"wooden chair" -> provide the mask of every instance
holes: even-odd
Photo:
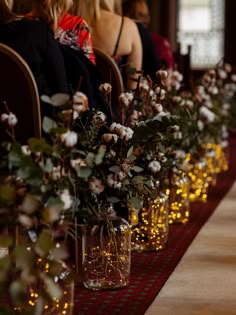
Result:
[[[116,118],[120,119],[119,99],[120,94],[124,91],[123,81],[120,70],[114,60],[109,55],[97,48],[94,48],[94,51],[96,59],[96,65],[101,75],[104,82],[104,83],[108,83],[112,85],[112,89],[109,102],[111,107],[112,113],[114,119]]]
[[[9,47],[1,43],[0,44],[0,113],[6,112],[3,103],[5,101],[9,109],[12,112],[17,116],[18,122],[15,128],[15,132],[16,140],[22,143],[26,143],[28,138],[32,136],[37,137],[41,137],[41,125],[40,102],[37,86],[33,75],[29,67],[22,57],[15,51]],[[8,140],[7,136],[4,130],[3,124],[0,124],[0,140]]]
[[[188,45],[186,54],[182,54],[181,51],[181,44],[179,43],[177,43],[177,49],[174,53],[174,57],[177,70],[181,73],[183,74],[183,82],[184,88],[188,88],[187,89],[191,87],[192,80],[191,61],[191,45]]]

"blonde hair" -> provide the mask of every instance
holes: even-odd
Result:
[[[62,16],[69,11],[70,7],[70,1],[68,0],[33,0],[33,4],[35,5],[36,9],[38,12],[38,17],[46,23],[50,25],[53,30],[56,30],[57,28],[58,23]]]
[[[89,26],[95,26],[97,21],[100,17],[100,11],[103,10],[114,12],[115,8],[115,0],[77,0],[77,4],[75,4],[73,14],[77,15],[85,19]]]

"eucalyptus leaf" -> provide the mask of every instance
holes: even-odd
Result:
[[[88,167],[84,166],[80,166],[78,174],[79,177],[84,178],[88,178],[92,173],[92,169]]]
[[[53,246],[53,242],[51,232],[47,230],[43,230],[40,234],[37,241],[35,245],[35,249],[38,254],[43,257],[44,257],[48,256],[49,252]]]
[[[138,166],[134,166],[133,168],[132,166],[132,170],[136,172],[142,172],[143,170],[144,169]]]
[[[109,197],[108,196],[107,201],[111,203],[116,203],[120,201],[120,199],[116,197]]]
[[[16,191],[14,187],[10,184],[0,184],[0,206],[10,206],[14,204],[16,200]]]
[[[106,150],[105,146],[100,146],[98,150],[98,153],[95,157],[95,163],[96,165],[100,165],[102,162],[106,152]]]
[[[50,133],[51,129],[52,129],[57,127],[57,123],[53,120],[50,118],[46,116],[43,119],[42,127],[44,132],[46,133]]]
[[[94,153],[90,152],[87,154],[87,155],[85,160],[87,165],[92,168],[94,164],[94,159],[95,157]]]
[[[131,197],[129,201],[132,207],[139,210],[140,209],[143,207],[143,200],[139,198],[135,197]]]
[[[119,166],[115,165],[111,167],[110,166],[109,171],[116,173],[121,171],[119,170],[121,170]]]
[[[53,281],[54,280],[48,277],[45,277],[44,279],[45,287],[47,292],[51,298],[52,299],[60,299],[62,297],[63,293],[63,291],[61,287]]]
[[[128,151],[127,154],[127,158],[128,158],[132,155],[134,147],[132,146],[131,146]]]
[[[30,150],[35,153],[42,152],[40,153],[52,154],[53,150],[52,146],[48,143],[47,143],[46,139],[42,138],[30,138],[28,142]]]

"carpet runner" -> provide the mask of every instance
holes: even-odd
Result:
[[[216,186],[211,188],[209,192],[207,203],[192,203],[190,210],[190,219],[188,223],[184,225],[170,225],[168,245],[163,251],[159,252],[132,253],[131,274],[130,285],[126,288],[115,291],[93,291],[86,289],[80,284],[76,284],[74,315],[143,315],[155,298],[193,240],[198,232],[213,212],[219,203],[232,185],[236,177],[236,164],[233,159],[236,154],[236,135],[232,134],[229,141],[230,149],[230,157],[229,170],[218,175]]]

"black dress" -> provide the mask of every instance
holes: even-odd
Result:
[[[0,23],[0,42],[7,45],[12,48],[22,56],[31,69],[36,81],[40,95],[44,94],[49,95],[60,92],[66,92],[68,91],[64,61],[58,44],[54,37],[53,32],[48,25],[40,21],[34,21],[24,18],[3,24]]]

